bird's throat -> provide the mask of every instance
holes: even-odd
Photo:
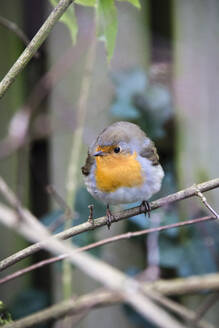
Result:
[[[99,189],[104,192],[112,192],[116,190],[121,187],[133,187],[142,185],[143,181],[142,171],[141,170],[141,166],[139,162],[136,158],[137,158],[137,153],[129,154],[124,154],[111,154],[103,156],[96,156],[96,170],[95,174],[96,180],[96,184]]]

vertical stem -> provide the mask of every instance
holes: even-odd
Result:
[[[96,55],[96,40],[94,32],[92,38],[87,54],[85,62],[84,74],[82,78],[82,82],[80,92],[78,104],[76,122],[77,120],[76,128],[73,136],[71,153],[69,163],[66,180],[67,199],[67,203],[68,207],[72,209],[72,213],[75,213],[74,208],[75,198],[77,187],[77,176],[80,157],[82,146],[82,140],[84,127],[84,123],[86,115],[88,98],[91,82],[92,73]],[[63,265],[63,290],[64,300],[72,296],[72,269],[70,263],[64,260]],[[70,223],[71,224],[70,220],[66,220],[66,224],[65,229],[69,228]]]
[[[92,72],[95,59],[96,49],[96,38],[93,36],[87,55],[84,72],[84,75],[82,79],[82,83],[79,98],[78,108],[76,121],[77,123],[72,142],[72,148],[67,175],[66,185],[67,193],[67,205],[71,208],[75,198],[75,194],[77,186],[77,172],[82,146],[82,140],[83,136],[84,124],[86,114],[88,97],[90,88]]]

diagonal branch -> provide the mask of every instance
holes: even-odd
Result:
[[[28,209],[22,208],[21,204],[19,200],[14,193],[8,186],[2,177],[0,175],[0,192],[8,203],[14,208],[17,214],[17,224],[19,223],[19,219],[21,219],[25,220],[28,225],[32,226],[32,228],[38,230],[41,234],[45,233],[45,229],[42,225],[32,214]]]
[[[192,322],[194,325],[198,323],[209,310],[212,306],[214,306],[217,301],[218,303],[219,297],[218,291],[216,294],[212,294],[208,296],[206,300],[202,303],[201,304],[196,311],[196,315],[193,319]]]
[[[215,218],[219,219],[219,215],[212,207],[208,202],[206,198],[198,188],[197,189],[197,195],[201,200],[202,202],[206,207],[215,217]]]
[[[6,325],[5,328],[25,328],[30,327],[36,324],[40,324],[48,321],[55,320],[62,318],[69,315],[74,315],[82,313],[86,310],[89,311],[93,309],[103,307],[115,305],[124,302],[123,297],[114,291],[109,291],[101,289],[80,297],[76,300],[70,299],[51,306],[41,311],[28,316],[23,319],[18,320],[11,324]],[[178,304],[174,304],[175,308],[173,310],[173,304],[170,300],[173,311],[183,316],[190,321],[195,318],[195,313],[185,308]],[[159,284],[155,283],[147,283],[143,284],[146,291],[155,291],[160,293],[164,295],[168,295],[165,289],[159,288]],[[212,326],[204,321],[202,319],[196,327],[205,328],[212,328]],[[165,284],[171,284],[171,281],[165,281]],[[202,277],[197,277],[198,281],[200,278],[200,286]],[[187,278],[184,280],[191,280],[191,278]]]
[[[151,299],[155,301],[159,304],[161,305],[168,310],[178,315],[185,322],[191,327],[192,324],[194,328],[215,328],[209,323],[204,321],[199,320],[199,322],[194,322],[194,318],[196,317],[196,313],[192,311],[183,305],[158,293],[158,292],[153,290],[153,293],[149,293],[148,296],[151,296]]]
[[[149,229],[146,229],[138,231],[121,234],[101,240],[79,248],[78,247],[77,251],[86,251],[98,247],[117,241],[119,241],[148,234],[150,233],[163,231],[169,229],[182,227],[203,222],[215,220],[217,218],[209,216],[200,218],[189,220],[184,221]],[[66,259],[68,257],[67,253],[59,256],[43,260],[36,263],[32,265],[19,270],[1,279],[0,280],[0,285],[4,283],[8,282],[25,274],[32,271],[47,265]]]
[[[74,0],[60,0],[57,6],[54,8],[49,16],[37,33],[26,48],[0,83],[0,98],[2,98],[5,93],[14,81],[18,75],[24,68],[33,56],[44,41],[47,37],[49,33],[54,26],[62,15],[73,1]]]
[[[76,248],[72,245],[68,245],[53,237],[50,238],[45,241],[42,237],[22,220],[17,225],[13,215],[13,211],[11,211],[12,216],[7,208],[2,205],[0,208],[0,218],[5,225],[11,227],[28,239],[33,242],[39,241],[43,241],[44,243],[43,247],[52,253],[58,255],[65,253],[71,255],[68,260],[94,279],[100,282],[110,289],[118,292],[126,302],[134,308],[145,318],[154,323],[159,327],[166,328],[185,328],[185,326],[180,323],[156,304],[151,301],[141,288],[139,283],[135,280],[122,273],[122,272],[108,264],[85,253],[73,252]]]
[[[151,321],[155,323],[160,327],[184,327],[168,315],[162,309],[158,307],[143,295],[152,296],[156,296],[147,291],[143,292],[140,284],[136,281],[127,277],[119,271],[102,262],[87,255],[73,252],[76,248],[65,245],[52,236],[50,239],[47,239],[47,243],[44,243],[44,247],[53,253],[58,254],[66,253],[70,255],[69,260],[95,279],[98,280],[108,287],[120,293],[121,297],[125,300],[137,310],[145,317],[148,317]],[[12,227],[32,241],[42,240],[43,237],[38,236],[32,228],[27,226],[27,224],[24,220],[20,220],[19,224],[16,224],[16,212],[8,210],[3,204],[0,208],[0,218],[6,225]],[[155,316],[155,312],[160,315]]]
[[[197,188],[202,192],[203,192],[219,187],[219,178],[217,178],[197,185],[197,187],[194,185],[188,188],[157,200],[150,203],[151,206],[151,210],[157,209],[157,208],[168,205],[177,201],[191,197],[197,195]],[[95,219],[93,223],[88,221],[82,224],[73,227],[55,235],[56,238],[63,239],[67,239],[86,231],[92,230],[107,224],[107,217],[100,217],[102,218]],[[29,256],[37,252],[42,249],[46,241],[42,242],[38,242],[12,255],[5,259],[0,262],[0,271],[2,271],[8,267]],[[132,208],[114,214],[113,222],[125,219],[143,213],[142,206]],[[11,218],[13,215],[11,212],[10,214]]]

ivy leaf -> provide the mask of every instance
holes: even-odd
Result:
[[[70,32],[73,44],[75,44],[77,36],[78,31],[78,27],[77,20],[75,13],[74,5],[72,4],[65,12],[61,17],[60,20],[62,22],[66,25]],[[60,1],[56,0],[50,0],[51,4],[55,7],[58,3]],[[85,1],[81,0],[81,2],[85,2],[87,1],[83,0]],[[87,2],[92,2],[90,1],[92,0],[88,1]]]
[[[75,0],[75,2],[73,3],[84,6],[89,6],[94,7],[96,5],[97,1],[98,0]]]
[[[97,35],[100,41],[104,41],[106,46],[108,63],[109,63],[113,55],[115,44],[117,32],[118,25],[117,16],[117,10],[115,6],[114,0],[98,0],[97,3],[96,11],[97,29]]]
[[[141,5],[139,0],[118,0],[122,2],[123,1],[124,2],[125,1],[130,3],[134,6],[139,9],[141,8]]]

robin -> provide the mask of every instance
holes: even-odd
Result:
[[[81,168],[85,179],[85,183],[88,191],[93,197],[101,201],[107,205],[106,212],[108,229],[110,227],[113,217],[109,207],[110,204],[114,205],[119,204],[131,203],[140,201],[146,212],[150,213],[150,209],[148,201],[152,195],[159,191],[161,187],[161,183],[164,176],[164,172],[159,162],[159,157],[154,144],[138,126],[132,123],[121,121],[113,124],[102,131],[95,141],[90,145],[85,165]]]

